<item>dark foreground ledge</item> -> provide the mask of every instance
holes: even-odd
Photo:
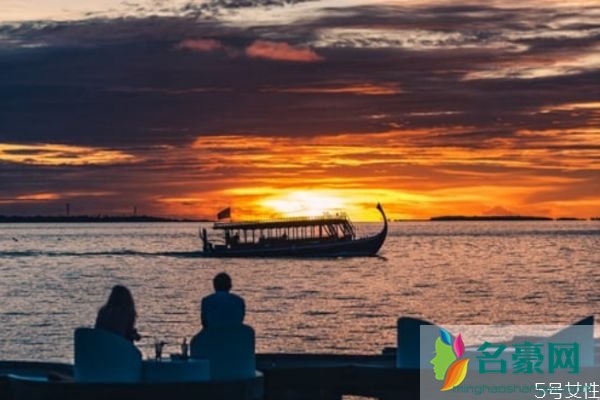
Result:
[[[73,378],[73,366],[68,364],[18,361],[0,361],[0,400],[169,400],[173,399],[178,400],[196,399],[209,400],[264,400],[264,377],[260,374],[253,378],[230,381],[188,382],[176,382],[105,383],[74,383]]]
[[[262,397],[266,400],[340,400],[345,395],[362,396],[384,400],[419,399],[419,370],[395,368],[395,354],[377,355],[291,354],[257,354],[257,369],[264,373]],[[53,389],[69,389],[69,383],[60,382],[61,377],[72,377],[73,373],[72,365],[66,364],[10,361],[0,362],[0,400],[9,399],[11,389],[8,380],[1,378],[5,373],[46,376],[50,373],[60,381],[54,383]],[[145,389],[153,394],[152,398],[182,398],[199,388],[179,385],[156,385],[151,388],[148,384]],[[225,399],[223,388],[216,385],[209,391],[203,390],[203,399]],[[95,393],[88,393],[87,398],[93,395],[115,400],[114,396],[109,394],[102,385],[92,388]],[[28,388],[16,387],[21,391],[33,388],[38,393],[44,390],[44,385],[33,385]],[[128,398],[136,398],[135,393],[131,392]],[[246,392],[251,388],[245,387]]]
[[[395,369],[395,354],[383,355],[341,355],[319,354],[258,354],[257,359],[257,368],[263,372],[265,377],[265,400],[339,400],[345,395],[364,396],[383,400],[394,399],[419,399],[419,370]]]

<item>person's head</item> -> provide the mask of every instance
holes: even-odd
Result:
[[[232,289],[232,284],[231,277],[226,273],[223,272],[216,275],[213,280],[213,286],[215,291],[223,291],[228,292]]]
[[[111,307],[135,310],[134,300],[131,293],[127,287],[120,285],[115,285],[112,290],[107,303],[107,306]]]

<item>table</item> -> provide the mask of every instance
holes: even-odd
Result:
[[[143,382],[197,382],[208,381],[210,378],[209,363],[208,359],[190,359],[186,360],[165,360],[161,361],[151,360],[143,360]]]

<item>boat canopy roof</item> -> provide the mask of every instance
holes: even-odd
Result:
[[[215,223],[213,227],[215,229],[230,230],[251,230],[262,229],[283,228],[296,227],[319,226],[341,224],[348,224],[350,222],[345,214],[339,215],[334,216],[306,217],[301,217],[267,220],[251,221],[229,222],[223,223],[219,222]]]

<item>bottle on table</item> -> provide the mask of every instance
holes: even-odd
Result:
[[[163,341],[155,341],[154,348],[155,346],[155,357],[156,361],[161,361],[162,359],[162,354],[163,348],[166,343]]]
[[[184,337],[181,346],[181,354],[184,360],[188,358],[188,353],[189,347],[187,342],[187,338]]]

